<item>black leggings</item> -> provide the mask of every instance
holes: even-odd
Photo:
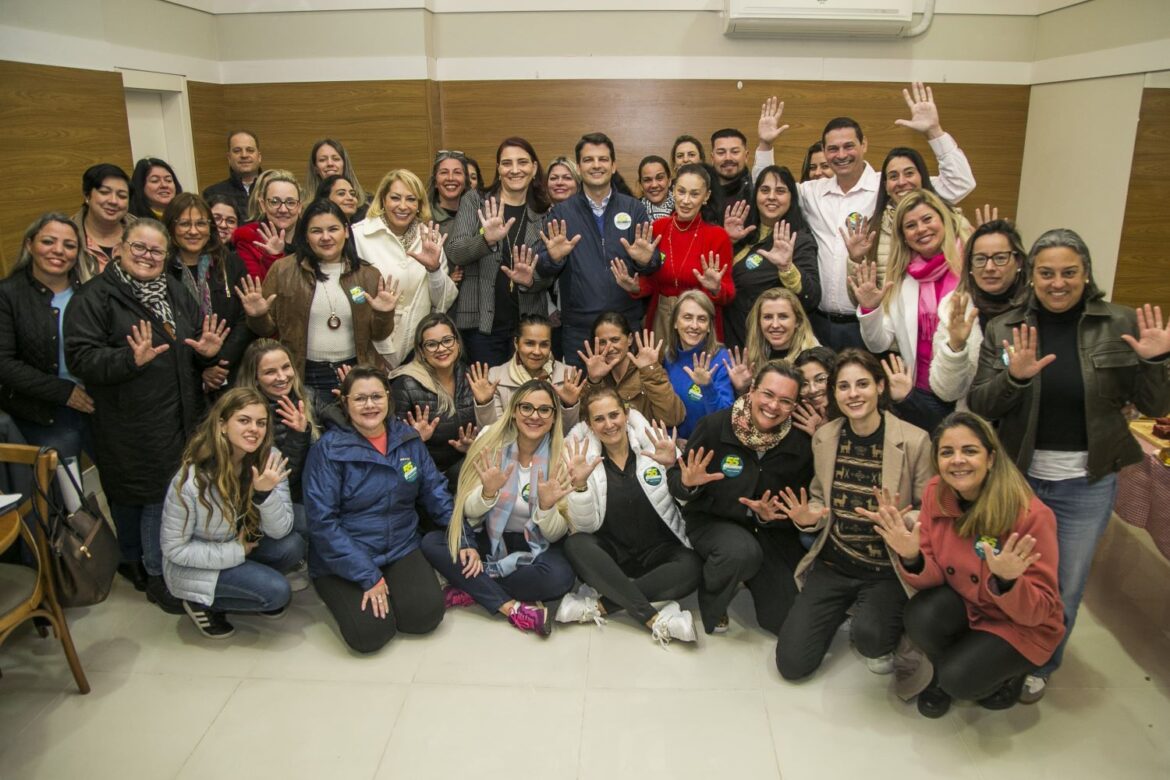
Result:
[[[589,533],[577,533],[568,537],[564,544],[564,552],[577,575],[581,580],[601,593],[603,606],[608,614],[624,609],[644,624],[655,617],[658,611],[649,602],[682,598],[696,589],[701,577],[702,563],[697,554],[679,542],[660,544],[638,555],[631,555],[617,549],[609,539]]]
[[[964,600],[952,588],[944,585],[917,593],[909,602],[905,610],[905,628],[910,637],[927,655],[934,666],[936,683],[955,700],[978,700],[990,695],[1009,679],[1028,673],[1036,666],[999,635],[970,628]]]
[[[375,618],[369,604],[363,612],[361,604],[364,591],[359,584],[333,575],[328,575],[314,579],[313,583],[320,597],[336,620],[343,639],[348,646],[359,653],[371,653],[380,649],[400,631],[409,634],[424,634],[433,631],[441,622],[444,612],[444,599],[434,571],[418,548],[381,569],[389,592],[388,615],[383,619]]]

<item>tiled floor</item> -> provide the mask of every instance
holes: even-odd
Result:
[[[186,619],[164,615],[120,582],[107,604],[74,613],[71,625],[94,692],[77,696],[58,645],[24,630],[0,651],[0,778],[33,778],[149,778],[592,778],[987,778],[1169,778],[1170,761],[1170,566],[1128,529],[1114,527],[1106,538],[1065,666],[1040,704],[997,713],[962,704],[938,722],[924,719],[889,691],[889,679],[869,674],[840,634],[823,669],[806,685],[784,684],[773,668],[774,639],[746,623],[751,608],[744,593],[733,607],[731,633],[661,650],[627,618],[603,626],[561,626],[548,641],[522,634],[479,610],[454,610],[432,637],[396,639],[375,658],[354,657],[343,649],[325,610],[311,590],[296,595],[291,613],[281,622],[236,617],[237,636],[221,643],[201,639]]]

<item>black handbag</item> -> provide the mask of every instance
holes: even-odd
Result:
[[[120,558],[120,551],[116,537],[95,496],[91,493],[87,496],[69,468],[64,469],[82,504],[75,512],[68,512],[63,505],[57,505],[51,496],[44,496],[49,509],[49,518],[38,518],[46,537],[57,599],[62,607],[79,607],[95,605],[105,600],[109,594]]]

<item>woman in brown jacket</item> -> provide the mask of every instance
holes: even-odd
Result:
[[[685,408],[682,401],[675,392],[660,357],[663,344],[648,330],[633,336],[624,315],[614,312],[604,312],[595,319],[592,329],[593,343],[585,342],[578,354],[585,366],[589,385],[611,384],[628,406],[637,410],[648,420],[656,420],[668,426],[679,425],[685,417]],[[631,353],[631,348],[636,345],[638,351]]]
[[[296,253],[277,260],[262,283],[254,277],[245,279],[243,289],[237,289],[248,317],[248,327],[261,336],[278,338],[289,350],[306,385],[325,398],[338,386],[336,371],[342,365],[366,364],[380,366],[382,361],[372,342],[387,338],[393,330],[399,284],[389,276],[383,279],[377,269],[356,257],[346,242],[347,222],[344,213],[333,202],[323,199],[312,202],[298,223],[293,241]]]

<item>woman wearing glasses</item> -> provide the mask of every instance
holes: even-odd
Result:
[[[249,218],[253,220],[237,228],[233,236],[233,242],[250,275],[263,280],[274,263],[292,251],[291,243],[294,230],[301,212],[302,192],[299,184],[293,174],[287,170],[273,169],[262,173],[254,185],[249,201]]]
[[[469,464],[461,470],[451,523],[445,531],[429,532],[422,542],[427,560],[451,583],[445,598],[447,606],[468,606],[478,603],[490,612],[503,614],[515,628],[548,637],[553,625],[542,601],[560,598],[570,589],[576,576],[560,549],[551,545],[566,534],[564,499],[572,489],[563,455],[563,432],[557,395],[549,382],[532,380],[519,387],[509,403],[505,416],[485,429],[468,450]],[[465,525],[472,528],[469,541]]]
[[[235,199],[223,194],[212,194],[206,201],[210,209],[212,216],[221,244],[229,250],[234,252],[233,234],[242,221]]]

